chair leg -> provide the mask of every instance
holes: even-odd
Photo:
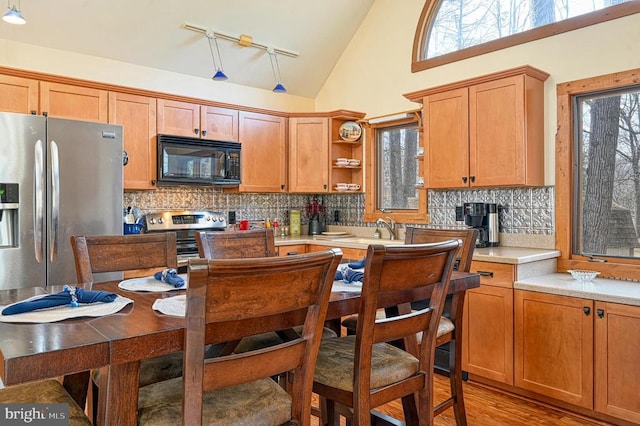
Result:
[[[406,426],[418,425],[419,421],[418,404],[416,400],[419,396],[415,394],[411,394],[405,396],[401,398],[402,403],[405,422]]]
[[[462,378],[462,346],[460,341],[462,333],[462,317],[464,301],[464,292],[459,292],[453,297],[452,306],[452,316],[454,320],[455,332],[450,344],[449,361],[451,397],[453,401],[453,408],[457,426],[466,426],[467,424],[463,393]]]

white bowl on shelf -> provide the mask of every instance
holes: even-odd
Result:
[[[356,159],[349,159],[348,163],[352,166],[359,166],[360,164],[360,160]]]

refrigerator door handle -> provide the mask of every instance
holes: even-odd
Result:
[[[51,199],[51,212],[50,235],[50,261],[54,263],[57,257],[59,226],[60,200],[60,186],[58,145],[52,140],[50,145],[51,163],[51,176],[52,180]]]
[[[44,171],[44,158],[43,143],[40,139],[35,143],[34,152],[34,199],[33,210],[34,248],[35,258],[38,263],[42,263],[43,259],[43,250],[44,214],[45,203],[44,180],[45,176]]]

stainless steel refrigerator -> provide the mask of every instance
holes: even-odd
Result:
[[[123,143],[121,126],[10,113],[0,113],[0,289],[67,284],[77,282],[70,235],[107,234],[123,235]]]

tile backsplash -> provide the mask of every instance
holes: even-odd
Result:
[[[553,235],[555,231],[554,224],[554,186],[526,188],[492,188],[488,189],[428,191],[428,210],[431,220],[430,226],[443,228],[463,225],[455,220],[455,206],[460,206],[465,202],[479,202],[496,203],[503,207],[499,216],[501,232],[513,234]],[[208,210],[219,211],[227,214],[235,210],[237,219],[260,220],[277,218],[280,223],[288,225],[288,211],[293,209],[302,210],[302,222],[307,224],[307,219],[304,215],[304,208],[312,196],[308,194],[286,194],[224,193],[220,189],[205,187],[161,187],[153,191],[124,192],[124,205],[137,207],[146,213],[167,210]],[[326,194],[318,196],[327,208],[326,225],[355,226],[374,226],[370,223],[364,223],[361,219],[364,213],[364,194]],[[335,220],[335,210],[339,211],[339,220]]]

